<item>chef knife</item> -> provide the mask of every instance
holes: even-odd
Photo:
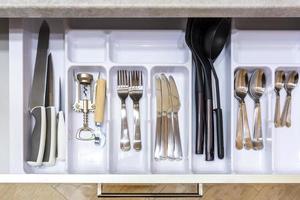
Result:
[[[162,120],[161,113],[162,109],[161,111],[162,97],[161,80],[159,75],[158,74],[155,78],[156,97],[156,132],[155,143],[154,156],[155,160],[159,160],[160,158],[161,140],[161,126]]]
[[[174,79],[173,76],[169,76],[169,81],[171,93],[172,103],[172,110],[173,114],[172,115],[173,123],[174,139],[175,143],[174,150],[174,158],[177,160],[181,160],[183,156],[182,149],[179,126],[178,113],[181,105],[180,103],[180,99],[177,87]]]
[[[32,166],[39,166],[42,164],[44,153],[46,137],[46,116],[45,99],[47,75],[48,52],[49,40],[49,28],[48,23],[44,21],[41,26],[39,33],[38,40],[37,51],[32,86],[30,94],[30,113],[35,120],[33,131],[31,137],[31,150],[29,158],[27,163]]]
[[[56,153],[56,137],[57,139],[56,132],[56,110],[54,104],[54,98],[53,67],[52,56],[53,55],[49,54],[48,59],[47,75],[46,90],[46,99],[45,103],[46,109],[46,137],[45,150],[43,158],[43,165],[47,166],[51,166],[55,165]]]
[[[169,141],[168,143],[169,136],[168,138],[169,132],[169,127],[170,127],[168,123],[169,121],[168,117],[168,113],[171,107],[170,103],[168,79],[167,79],[166,75],[162,74],[161,75],[161,83],[162,103],[161,107],[162,113],[162,118],[161,131],[162,129],[161,136],[161,143],[162,143],[160,151],[160,157],[161,159],[165,159],[168,157]]]

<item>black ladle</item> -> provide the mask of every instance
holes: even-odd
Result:
[[[210,63],[210,66],[215,78],[216,91],[217,107],[214,111],[216,116],[217,139],[218,151],[218,156],[220,159],[224,158],[224,150],[223,127],[223,122],[222,111],[220,101],[220,97],[219,82],[213,64],[216,59],[224,48],[229,36],[231,28],[231,20],[228,18],[221,18],[218,23],[208,28],[205,34],[204,39],[204,51]]]

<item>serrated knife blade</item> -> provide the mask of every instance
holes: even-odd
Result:
[[[175,81],[173,77],[174,76],[169,76],[169,81],[171,93],[172,105],[172,111],[174,112],[178,112],[180,108],[181,105],[178,91]]]

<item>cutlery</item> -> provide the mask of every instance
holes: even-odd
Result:
[[[238,150],[241,150],[243,147],[243,143],[246,150],[252,149],[253,148],[248,121],[246,105],[244,100],[248,92],[248,74],[247,70],[243,69],[239,69],[235,72],[234,81],[234,91],[235,97],[238,101],[239,103],[237,121],[236,139],[236,143],[235,145]]]
[[[106,80],[101,78],[99,72],[98,77],[98,78],[95,85],[95,96],[94,94],[95,102],[94,100],[95,105],[94,120],[96,128],[95,134],[96,140],[95,138],[95,143],[100,145],[100,147],[103,147],[105,145],[106,141],[106,137],[104,133],[101,129],[103,125],[104,119],[105,108],[106,88]]]
[[[296,86],[298,82],[299,77],[298,72],[294,71],[293,71],[291,72],[290,72],[287,80],[285,84],[285,88],[286,92],[287,93],[284,107],[283,112],[281,118],[281,126],[285,126],[290,127],[291,125],[291,95],[292,91]]]
[[[127,117],[126,100],[128,96],[129,92],[129,81],[128,72],[125,70],[118,70],[117,85],[117,92],[119,97],[121,101],[121,132],[120,147],[122,151],[129,151],[131,147],[130,143],[130,139],[128,125]]]
[[[203,36],[204,32],[203,28],[206,23],[200,19],[194,19],[192,22],[191,34],[191,38],[192,50],[199,63],[201,63],[203,75],[204,84],[205,98],[205,115],[204,119],[205,123],[204,127],[205,159],[206,161],[210,161],[214,160],[214,137],[213,104],[212,86],[211,71],[210,64],[203,50]],[[201,148],[200,151],[201,153]]]
[[[169,76],[169,81],[171,94],[172,104],[173,129],[174,133],[174,144],[175,142],[174,151],[174,158],[177,160],[181,160],[183,156],[182,149],[180,134],[179,126],[178,113],[180,109],[181,103],[180,105],[180,100],[179,95],[175,81],[173,77],[174,76]]]
[[[59,108],[58,117],[57,134],[57,160],[64,161],[65,161],[66,157],[66,145],[65,145],[67,141],[66,134],[65,123],[63,111],[62,106],[62,102],[61,85],[61,79],[59,79]]]
[[[168,158],[168,150],[173,152],[174,148],[173,144],[170,140],[172,136],[168,135],[173,135],[171,130],[169,129],[173,126],[169,124],[172,123],[170,113],[171,108],[170,99],[168,80],[166,76],[167,75],[161,74],[161,84],[162,98],[162,102],[161,106],[162,114],[161,135],[161,139],[160,158],[162,159],[166,159]],[[170,155],[169,154],[170,158],[172,158],[172,155]],[[171,145],[173,146],[168,146]]]
[[[216,18],[213,23],[212,21],[210,26],[207,30],[204,37],[204,51],[210,63],[210,67],[215,79],[216,100],[217,106],[214,110],[216,118],[216,124],[218,155],[219,160],[224,158],[224,152],[223,129],[223,121],[222,110],[220,100],[219,82],[218,77],[213,64],[216,59],[224,48],[231,30],[231,20],[228,18]]]
[[[249,91],[250,97],[254,100],[255,104],[254,117],[254,125],[253,142],[252,140],[253,148],[254,150],[258,150],[263,149],[262,125],[260,99],[263,95],[265,90],[266,84],[266,77],[263,69],[256,69],[252,74],[250,80],[249,87]]]
[[[155,160],[159,160],[160,159],[161,143],[161,132],[162,116],[162,112],[161,114],[162,108],[162,95],[161,80],[159,75],[157,75],[156,77],[155,75],[155,79],[156,97],[156,128],[155,141],[154,156]]]
[[[93,129],[89,127],[89,123],[88,116],[89,112],[94,112],[95,106],[94,102],[92,100],[92,94],[91,90],[93,81],[93,75],[88,73],[78,73],[75,79],[76,87],[76,95],[75,102],[73,105],[73,110],[77,112],[82,112],[83,114],[83,126],[77,130],[76,137],[76,139],[86,141],[93,140],[97,140],[97,138],[95,138],[94,130]],[[87,132],[90,133],[87,135],[82,133]]]
[[[274,123],[275,127],[279,127],[281,126],[280,111],[280,90],[284,87],[285,79],[285,72],[283,71],[276,71],[275,76],[275,86],[274,90],[276,94],[275,114],[274,119]]]
[[[55,165],[56,153],[56,140],[57,142],[56,136],[57,132],[56,131],[56,110],[54,104],[54,93],[53,88],[54,90],[53,79],[53,70],[52,57],[50,53],[48,56],[47,72],[46,91],[46,100],[45,104],[46,108],[46,138],[44,154],[43,159],[43,165],[47,166],[51,166]]]
[[[43,161],[46,139],[47,126],[46,125],[47,121],[46,116],[47,116],[46,111],[46,99],[48,99],[46,91],[47,84],[48,58],[49,36],[49,27],[47,22],[43,21],[39,31],[38,40],[37,50],[35,64],[32,86],[30,94],[30,98],[29,103],[30,113],[33,117],[35,121],[33,131],[31,137],[31,144],[30,155],[27,161],[28,164],[32,166],[40,166]],[[50,107],[47,112],[53,111]]]
[[[133,102],[134,124],[134,128],[135,132],[134,136],[133,147],[136,151],[140,151],[142,148],[141,136],[140,117],[140,109],[139,102],[143,95],[143,78],[142,71],[131,71],[129,78],[129,95]]]
[[[196,119],[196,127],[195,129],[196,137],[195,154],[203,154],[204,146],[204,134],[205,128],[204,130],[205,118],[205,98],[203,78],[203,68],[193,48],[191,38],[191,34],[193,21],[194,19],[193,18],[189,18],[187,22],[187,24],[185,38],[186,43],[190,49],[192,53],[192,57],[195,64],[195,74],[196,72],[195,79],[195,97]]]

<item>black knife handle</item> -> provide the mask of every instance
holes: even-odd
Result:
[[[218,154],[218,158],[220,159],[223,159],[224,157],[224,147],[223,130],[223,124],[222,109],[220,108],[216,108],[214,111],[216,115],[216,121],[217,137]]]
[[[213,161],[214,159],[214,142],[213,117],[213,104],[212,99],[207,99],[206,104],[206,143],[205,160],[208,161]]]
[[[30,157],[27,163],[32,166],[40,166],[42,163],[44,154],[46,137],[46,111],[45,107],[41,106],[36,106],[38,107],[34,107],[31,111],[31,113],[35,120],[35,122],[33,130],[31,137],[31,148]]]

